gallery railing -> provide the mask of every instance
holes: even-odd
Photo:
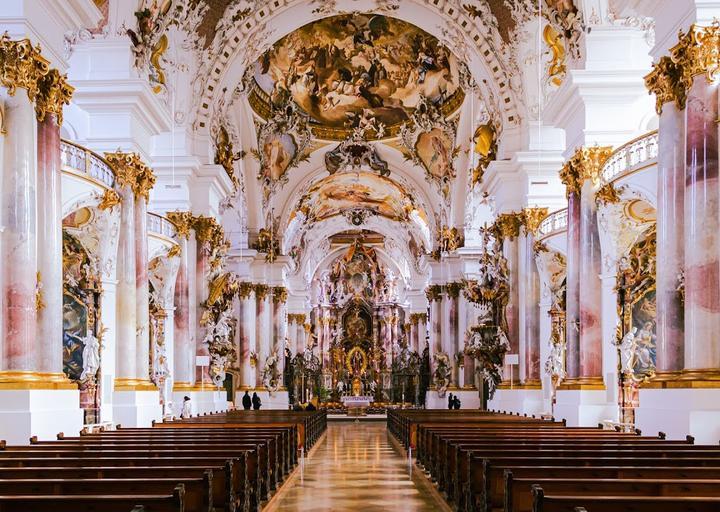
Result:
[[[60,142],[61,154],[61,167],[78,173],[85,174],[110,188],[114,188],[115,179],[110,165],[98,154],[77,144],[64,140]]]
[[[160,215],[148,212],[147,217],[147,232],[161,235],[173,239],[177,238],[177,228],[170,220]]]
[[[605,163],[601,172],[601,180],[602,184],[606,184],[619,178],[624,175],[633,173],[656,163],[658,154],[658,131],[655,130],[630,141],[616,149],[611,155]]]
[[[566,207],[565,209],[558,210],[550,214],[541,221],[538,231],[539,231],[541,237],[546,237],[556,233],[564,231],[567,229],[568,217],[568,211]]]

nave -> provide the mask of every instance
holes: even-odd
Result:
[[[325,437],[308,457],[296,476],[287,482],[287,489],[282,489],[265,510],[269,512],[362,510],[366,512],[393,510],[413,512],[449,511],[450,509],[431,485],[428,479],[415,470],[390,437],[384,422],[354,422],[344,421],[330,423]]]

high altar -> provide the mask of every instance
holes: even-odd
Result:
[[[398,294],[399,278],[389,266],[381,263],[375,249],[356,240],[349,248],[322,271],[315,281],[317,301],[311,313],[311,334],[305,353],[296,357],[291,363],[292,384],[290,392],[299,393],[318,393],[325,402],[339,403],[347,396],[368,396],[378,404],[397,403],[421,404],[424,400],[420,384],[424,373],[429,374],[428,354],[420,354],[409,345],[405,326],[406,312]]]

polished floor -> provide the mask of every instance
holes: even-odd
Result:
[[[326,435],[294,477],[283,486],[276,497],[269,504],[265,511],[361,511],[365,512],[388,511],[445,511],[450,510],[425,477],[415,470],[392,444],[384,422],[349,422],[330,423]]]

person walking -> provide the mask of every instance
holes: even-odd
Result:
[[[254,392],[251,399],[253,408],[254,410],[258,410],[260,409],[262,404],[260,399],[256,392]]]
[[[242,398],[242,405],[244,410],[250,410],[252,406],[252,401],[248,391],[246,390]]]

